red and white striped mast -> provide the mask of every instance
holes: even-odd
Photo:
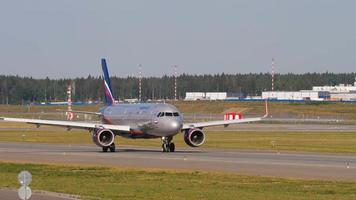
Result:
[[[138,101],[141,102],[142,98],[142,66],[140,63],[139,68],[139,97]]]
[[[174,99],[176,102],[177,98],[177,65],[175,65],[174,68]]]
[[[275,70],[275,65],[274,67],[275,63],[274,58],[272,58],[271,69],[272,82],[271,83],[271,91],[274,91],[274,84]]]
[[[67,99],[68,107],[68,111],[72,111],[72,100],[71,95],[72,91],[72,87],[71,83],[70,83],[67,88]]]
[[[67,102],[68,106],[66,114],[67,116],[67,120],[73,120],[74,118],[74,113],[70,111],[72,111],[72,83],[69,83],[68,87],[67,88]]]

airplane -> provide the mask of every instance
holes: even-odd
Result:
[[[72,110],[69,112],[91,114],[96,115],[100,117],[102,123],[86,122],[49,120],[35,119],[16,118],[0,117],[0,120],[6,121],[27,123],[36,125],[38,127],[45,125],[65,127],[69,130],[73,128],[89,130],[92,134],[92,140],[97,146],[101,147],[103,152],[115,152],[116,148],[114,142],[117,135],[128,138],[137,139],[162,138],[162,152],[175,152],[175,145],[172,141],[173,137],[182,131],[185,143],[192,147],[198,147],[204,144],[206,136],[202,128],[213,126],[217,126],[222,125],[226,127],[231,124],[238,124],[259,121],[268,116],[267,101],[266,104],[266,113],[263,117],[253,118],[247,118],[231,120],[212,121],[192,123],[184,123],[183,116],[181,112],[173,105],[166,103],[139,103],[135,104],[121,103],[116,103],[114,97],[106,61],[103,57],[101,60],[102,69],[104,77],[103,84],[105,95],[105,105],[97,112],[75,111]]]

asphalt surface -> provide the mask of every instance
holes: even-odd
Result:
[[[173,153],[162,153],[160,149],[156,148],[150,148],[119,146],[117,152],[113,153],[102,153],[99,148],[94,145],[87,146],[52,145],[29,143],[20,143],[0,142],[0,161],[7,161],[41,163],[72,164],[82,164],[98,166],[124,167],[166,169],[196,170],[237,173],[248,175],[254,175],[284,177],[332,180],[343,180],[356,181],[356,155],[345,155],[302,153],[291,153],[269,152],[224,150],[202,149],[195,150],[189,149],[185,149],[177,151]]]
[[[42,192],[34,191],[30,199],[33,200],[74,200],[79,198],[73,197],[69,197],[68,195],[55,193],[46,192]],[[4,189],[0,189],[0,199],[3,200],[14,200],[19,199],[17,190]]]

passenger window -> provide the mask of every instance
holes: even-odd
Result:
[[[173,115],[173,113],[166,112],[165,115],[166,116],[172,117]]]
[[[178,118],[179,114],[178,112],[174,112],[173,114],[176,118],[177,116]]]

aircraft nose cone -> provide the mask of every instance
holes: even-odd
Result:
[[[162,119],[157,123],[156,128],[154,131],[154,133],[158,133],[162,135],[163,136],[167,136],[174,135],[180,132],[181,129],[183,125],[183,121],[181,119],[177,119],[165,118],[166,119]]]
[[[177,120],[173,120],[172,122],[171,120],[170,127],[174,132],[178,132],[181,128],[182,127],[182,123],[181,122]]]
[[[178,126],[178,122],[174,121],[171,123],[171,127],[173,128],[177,128]]]

